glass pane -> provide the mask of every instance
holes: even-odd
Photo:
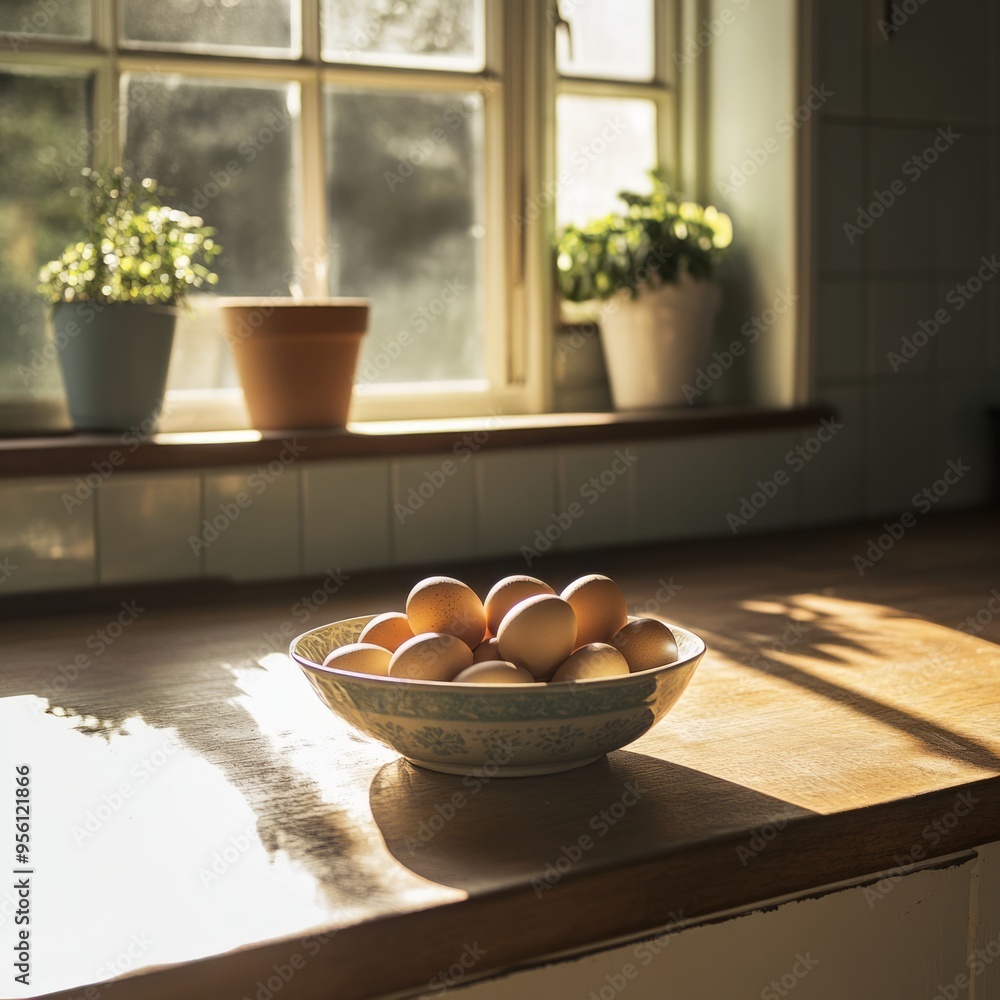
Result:
[[[654,102],[638,99],[594,98],[562,94],[557,100],[557,222],[582,224],[590,219],[623,208],[616,196],[620,190],[649,191],[650,182],[647,172],[657,165],[656,108]]]
[[[483,99],[478,93],[427,93],[413,94],[328,89],[326,95],[328,212],[331,246],[329,287],[332,294],[368,296],[372,301],[371,325],[359,371],[361,383],[472,379],[484,377],[483,334]]]
[[[202,218],[216,230],[223,252],[213,265],[220,277],[214,293],[224,295],[287,295],[298,280],[294,247],[297,240],[298,197],[295,166],[299,123],[299,92],[297,84],[234,84],[187,78],[132,75],[123,82],[130,116],[126,126],[125,166],[133,175],[155,177],[163,188],[163,200]],[[172,388],[201,388],[236,384],[218,317],[208,313],[201,325],[182,314],[171,372]]]
[[[51,0],[44,2],[37,0],[3,0],[0,4],[0,32],[9,33],[13,36],[5,42],[5,46],[9,44],[16,51],[24,44],[29,43],[34,36],[60,37],[78,39],[88,39],[91,35],[91,0]]]
[[[342,62],[360,62],[387,65],[412,65],[431,68],[476,70],[483,67],[483,0],[323,0],[323,37],[324,59]]]
[[[44,301],[36,292],[39,267],[62,252],[63,246],[77,235],[80,225],[78,204],[68,193],[82,168],[89,164],[88,80],[84,77],[46,76],[38,74],[0,73],[0,290],[0,396],[43,395],[62,392],[57,360],[47,346]]]
[[[565,27],[557,30],[557,66],[560,73],[567,75],[625,80],[651,80],[654,75],[654,23],[653,0],[563,0],[559,8],[571,27],[571,46]]]
[[[299,16],[299,0],[173,0],[125,0],[122,33],[123,41],[144,46],[180,48],[195,51],[244,51],[299,55],[301,51]]]

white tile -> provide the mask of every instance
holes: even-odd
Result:
[[[891,380],[874,383],[866,388],[865,507],[866,513],[873,516],[891,515],[912,509],[912,496],[929,483],[933,465],[933,422],[931,418],[931,394],[928,380],[896,376]]]
[[[43,479],[16,479],[0,482],[0,595],[17,591],[64,589],[92,585],[96,583],[94,489],[100,487],[102,477],[95,471],[90,477]]]
[[[864,110],[863,75],[858,68],[865,57],[864,32],[864,19],[869,7],[869,0],[835,0],[815,5],[818,18],[817,32],[819,43],[819,82],[827,87],[833,94],[824,108],[824,112],[861,115]]]
[[[927,372],[931,365],[932,353],[930,332],[934,331],[933,302],[930,283],[908,280],[871,280],[868,288],[869,322],[871,333],[871,363],[873,372],[880,375],[904,373],[911,376]]]
[[[986,119],[990,112],[992,5],[985,3],[899,3],[892,4],[904,18],[886,42],[873,13],[870,67],[872,115],[882,117],[904,117],[950,121],[958,119]],[[884,5],[880,2],[869,7],[882,18]]]
[[[996,462],[989,417],[987,413],[989,392],[988,381],[983,373],[939,379],[934,388],[935,459],[932,469],[932,479],[939,480],[952,460],[968,468],[934,507],[939,508],[968,506],[982,503],[986,500],[992,485]]]
[[[283,464],[276,459],[273,465],[262,468],[247,468],[206,474],[204,478],[202,516],[199,538],[202,555],[205,574],[238,580],[277,579],[298,576],[301,571],[301,551],[299,470],[293,463]]]
[[[398,564],[432,563],[442,560],[472,559],[476,554],[475,477],[471,451],[460,454],[448,452],[395,460],[391,467],[393,505],[390,517],[393,537],[393,559]]]
[[[933,183],[934,199],[932,256],[931,264],[939,270],[957,270],[972,273],[980,266],[980,257],[988,256],[996,249],[990,238],[990,221],[987,206],[990,190],[994,183],[990,160],[991,139],[987,135],[972,133],[958,128],[953,131],[961,135],[926,173],[927,179]],[[949,140],[939,137],[942,147]]]
[[[104,583],[169,580],[199,577],[201,573],[201,557],[193,551],[189,538],[200,534],[201,480],[197,473],[121,473],[110,477],[97,493],[98,553],[99,580]]]
[[[476,480],[479,555],[517,554],[524,545],[534,546],[537,532],[544,530],[557,510],[556,467],[556,453],[552,448],[486,451],[476,458]]]
[[[637,464],[637,453],[631,445],[610,443],[562,448],[558,455],[558,515],[566,526],[558,538],[557,547],[565,550],[604,546],[631,541],[633,535],[632,494]]]
[[[843,424],[803,470],[800,514],[802,524],[820,524],[856,519],[863,515],[864,432],[863,395],[861,388],[825,389],[819,393],[817,401],[831,405],[837,413],[837,424]]]
[[[816,360],[815,365],[815,376],[818,382],[860,377],[865,373],[867,332],[864,282],[855,279],[843,280],[821,279],[818,283]]]
[[[865,188],[862,129],[854,126],[824,124],[819,129],[818,204],[817,250],[820,269],[826,270],[861,272],[863,264],[862,251],[866,236],[845,232],[845,225],[856,223],[859,208],[869,192]]]
[[[921,174],[909,163],[934,141],[936,134],[933,129],[874,128],[869,129],[870,171],[865,194],[865,207],[873,219],[866,235],[869,268],[879,272],[895,272],[928,269],[933,255],[932,221],[935,211],[935,189],[934,172],[940,169],[940,162]]]
[[[303,465],[301,471],[303,499],[304,535],[303,569],[304,573],[322,573],[339,568],[350,570],[386,566],[391,564],[390,493],[389,462],[378,460],[351,460]]]
[[[967,372],[983,372],[989,364],[989,342],[992,331],[992,312],[995,292],[992,285],[986,285],[974,294],[965,278],[958,281],[938,282],[935,286],[935,310],[942,309],[947,318],[934,338],[934,348],[937,369],[946,373]]]
[[[727,536],[793,525],[797,520],[798,473],[787,457],[799,441],[795,431],[682,438],[672,441],[642,442],[635,446],[639,457],[636,476],[636,538],[641,540]]]

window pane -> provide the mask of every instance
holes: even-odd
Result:
[[[197,51],[261,51],[273,54],[299,55],[301,51],[299,20],[299,0],[171,0],[125,0],[122,36],[125,41],[145,46],[182,48]]]
[[[653,0],[562,0],[561,13],[570,22],[572,42],[571,47],[565,27],[557,31],[557,66],[560,73],[567,75],[628,80],[651,80],[654,75],[654,23]]]
[[[214,292],[224,295],[287,295],[297,279],[294,250],[298,212],[295,166],[299,120],[299,90],[296,84],[221,84],[213,81],[147,75],[128,77],[124,83],[129,114],[124,162],[131,174],[155,177],[164,188],[163,199],[201,218],[216,229],[223,252],[213,265],[220,277]],[[236,384],[217,315],[203,318],[204,331],[182,313],[171,377],[171,387],[197,388]]]
[[[656,106],[652,101],[637,99],[593,98],[562,94],[557,101],[557,220],[560,225],[572,222],[578,224],[622,208],[616,194],[622,190],[648,191],[650,186],[648,171],[657,165]]]
[[[482,378],[485,374],[483,350],[483,217],[482,198],[483,98],[470,92],[408,94],[329,89],[326,94],[328,208],[331,248],[329,282],[331,294],[365,295],[372,299],[371,325],[359,371],[360,382],[379,383]]]
[[[91,0],[54,0],[48,4],[35,0],[4,0],[0,5],[0,32],[9,33],[15,36],[5,42],[16,50],[35,36],[64,37],[76,39],[85,39],[91,37]]]
[[[80,228],[78,205],[68,192],[84,166],[89,165],[88,82],[84,77],[0,73],[0,288],[0,396],[43,395],[62,391],[57,359],[47,348],[44,300],[36,293],[39,267],[59,254]]]
[[[430,68],[459,69],[481,69],[483,65],[483,0],[323,0],[323,35],[324,59],[343,62],[359,62],[389,65],[413,65]]]

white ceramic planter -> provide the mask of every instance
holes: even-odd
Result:
[[[657,408],[687,404],[683,387],[693,384],[698,369],[706,363],[711,349],[713,324],[720,302],[720,289],[714,282],[694,279],[684,272],[679,282],[652,289],[644,288],[634,300],[625,291],[607,301],[601,315],[602,340],[615,408],[620,410]]]

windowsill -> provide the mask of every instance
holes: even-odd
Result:
[[[809,426],[835,414],[830,408],[819,405],[777,410],[743,407],[697,408],[667,411],[568,413],[352,423],[345,429],[315,431],[261,432],[250,430],[159,434],[142,440],[130,434],[73,434],[0,440],[0,478],[90,473],[105,463],[132,471],[251,465],[278,459],[287,441],[295,439],[304,461],[403,456],[456,450],[456,454],[486,450],[633,440],[643,440],[758,431]]]

